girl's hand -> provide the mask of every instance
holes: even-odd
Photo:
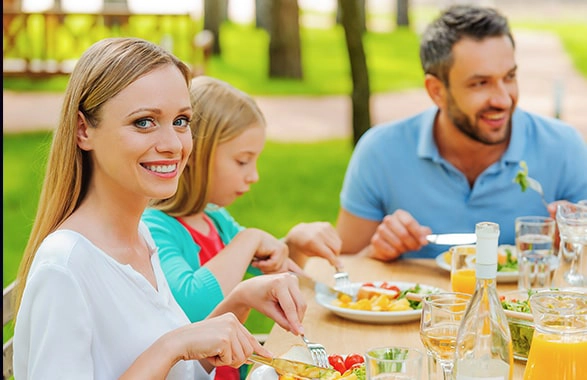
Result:
[[[255,253],[252,265],[256,267],[266,274],[273,273],[278,273],[287,271],[287,265],[286,263],[289,257],[289,253],[287,245],[283,242],[266,232],[259,230],[260,236],[260,240]]]
[[[333,226],[327,222],[313,222],[311,223],[301,223],[294,226],[287,234],[285,241],[289,248],[290,257],[301,266],[303,266],[307,257],[315,256],[324,258],[330,262],[335,268],[342,268],[342,264],[339,258],[342,244],[341,240]]]

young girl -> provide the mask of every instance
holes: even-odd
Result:
[[[295,279],[289,274],[260,277],[240,284],[211,314],[209,320],[191,324],[174,299],[162,271],[154,242],[140,218],[150,199],[170,197],[177,189],[178,181],[193,146],[189,125],[192,114],[189,93],[190,70],[175,57],[152,43],[135,38],[112,38],[97,42],[82,55],[68,83],[59,124],[54,135],[37,214],[19,271],[14,340],[14,373],[16,379],[192,379],[213,377],[212,365],[240,366],[252,352],[270,355],[241,324],[253,305],[296,334],[302,332],[300,322],[306,307]],[[260,297],[250,297],[252,292],[262,292]],[[277,286],[277,291],[263,290]]]
[[[291,269],[300,270],[287,256],[300,260],[307,255],[322,256],[337,265],[340,241],[333,227],[327,222],[306,223],[295,226],[282,242],[264,231],[240,226],[224,208],[249,191],[252,184],[258,181],[257,160],[265,144],[265,120],[259,108],[251,97],[222,81],[204,76],[192,79],[191,98],[194,115],[191,122],[194,145],[194,150],[181,177],[178,192],[168,199],[153,202],[153,208],[145,210],[143,221],[147,224],[160,251],[161,264],[176,299],[192,322],[201,320],[245,277]],[[233,371],[229,374],[219,368],[217,378],[237,378],[238,374]]]

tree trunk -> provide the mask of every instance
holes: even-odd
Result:
[[[361,136],[371,127],[370,108],[370,92],[368,70],[366,62],[366,58],[362,42],[362,34],[361,25],[356,8],[357,4],[355,0],[339,0],[342,24],[344,29],[351,70],[353,88],[351,97],[352,101],[353,145],[355,145]]]
[[[214,37],[212,49],[212,55],[221,55],[220,38],[219,33],[222,14],[222,6],[218,0],[204,0],[204,29],[208,30],[212,33]]]
[[[270,8],[269,10],[271,0],[255,0],[255,17],[256,27],[263,29],[268,32],[270,32],[271,25],[270,12]]]
[[[358,14],[356,16],[359,22],[359,28],[362,34],[367,31],[366,20],[366,0],[356,0],[356,5]],[[336,18],[336,24],[342,24],[342,11],[340,1],[337,7]]]
[[[270,7],[271,22],[270,33],[269,56],[269,76],[272,78],[288,78],[303,79],[301,59],[301,46],[299,26],[299,9],[297,0],[272,0]]]
[[[409,0],[397,0],[397,14],[396,25],[399,27],[409,27]]]

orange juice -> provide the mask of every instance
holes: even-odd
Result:
[[[535,332],[530,349],[529,355],[524,374],[524,380],[571,380],[578,379],[587,374],[587,339],[584,337],[558,335]]]
[[[475,273],[475,269],[469,268],[464,268],[451,272],[451,282],[452,290],[456,292],[461,292],[470,294],[474,293],[476,282]]]

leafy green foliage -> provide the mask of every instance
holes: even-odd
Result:
[[[525,161],[520,161],[520,169],[517,173],[513,180],[513,182],[519,184],[522,192],[525,192],[529,186],[528,181],[528,169],[527,165]]]

